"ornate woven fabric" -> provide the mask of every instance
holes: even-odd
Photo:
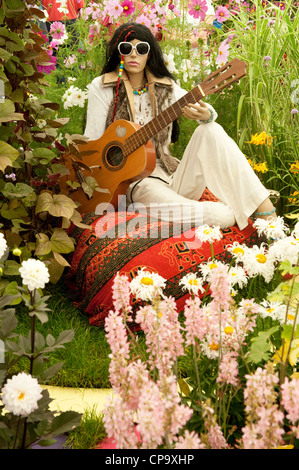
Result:
[[[109,310],[113,308],[112,295],[112,283],[117,272],[126,274],[131,280],[141,268],[157,273],[167,280],[164,292],[167,296],[172,296],[177,304],[178,311],[183,310],[184,304],[189,295],[179,285],[181,278],[190,272],[199,272],[199,264],[208,261],[211,256],[211,251],[209,243],[201,243],[195,236],[195,228],[185,229],[181,235],[182,225],[159,221],[153,222],[145,215],[121,212],[100,217],[90,214],[85,215],[83,222],[91,226],[91,230],[74,227],[69,234],[76,239],[76,250],[73,254],[70,262],[71,266],[65,278],[68,287],[72,290],[74,303],[80,310],[89,315],[90,324],[102,326]],[[227,262],[231,261],[231,256],[226,247],[236,241],[251,246],[260,242],[256,230],[250,222],[247,227],[241,231],[235,226],[222,230],[223,238],[219,241],[214,243],[214,254],[216,259]],[[141,305],[136,299],[132,299],[133,309]]]

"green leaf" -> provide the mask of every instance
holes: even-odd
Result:
[[[7,61],[12,57],[12,54],[6,50],[2,48],[0,48],[0,58],[6,62]]]
[[[52,235],[50,240],[51,242],[51,248],[53,252],[67,254],[73,251],[74,249],[74,244],[72,240],[68,235],[65,230],[64,230],[60,228],[55,228]]]
[[[73,200],[63,194],[53,195],[47,192],[44,192],[39,195],[36,206],[36,213],[47,211],[52,215],[56,217],[62,217],[71,218],[77,206]]]
[[[57,441],[57,439],[51,438],[44,438],[46,439],[42,439],[37,442],[38,445],[44,447],[45,447],[55,444]]]
[[[49,162],[53,159],[56,158],[56,154],[51,150],[46,148],[37,148],[33,150],[33,156],[36,158],[46,160],[44,161]]]
[[[1,141],[0,142],[0,170],[4,172],[7,166],[10,166],[12,162],[16,160],[17,159],[19,155],[19,151],[10,145],[5,142]],[[0,106],[1,108],[1,103]]]
[[[62,434],[71,430],[75,428],[80,424],[82,415],[74,411],[66,411],[57,416],[53,419],[51,429],[50,436],[53,436]]]
[[[4,103],[0,103],[0,122],[7,122],[15,120],[24,120],[23,114],[19,113],[15,113],[15,107],[14,102],[8,99],[4,99]]]
[[[13,260],[7,260],[6,262],[5,260],[5,265],[3,270],[3,274],[6,275],[15,275],[19,276],[20,275],[19,268],[21,267],[20,264]]]
[[[74,337],[74,330],[65,330],[61,332],[58,337],[55,344],[62,344],[67,343],[72,341]]]
[[[23,198],[34,192],[34,189],[30,186],[24,183],[18,183],[14,184],[9,182],[5,184],[4,188],[2,190],[3,195],[8,198],[10,199],[19,198]]]
[[[20,303],[22,300],[22,298],[20,292],[18,288],[18,283],[15,281],[11,282],[10,282],[6,287],[4,291],[4,295],[9,295],[16,296],[14,300],[12,301],[11,305],[15,305]]]
[[[47,235],[43,233],[40,233],[36,235],[36,244],[35,255],[38,256],[42,256],[50,253],[51,251],[51,243]]]

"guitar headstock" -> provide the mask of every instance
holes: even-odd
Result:
[[[200,86],[206,96],[207,95],[212,94],[218,92],[237,81],[241,78],[246,75],[246,63],[236,58],[234,59],[212,73],[200,84]]]

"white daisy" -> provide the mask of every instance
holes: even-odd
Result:
[[[267,249],[266,244],[261,244],[261,246],[254,245],[252,248],[248,248],[245,253],[242,259],[243,266],[249,277],[254,277],[261,274],[267,283],[271,280],[274,274],[275,268],[275,263],[276,259]]]
[[[202,243],[205,242],[214,243],[212,242],[217,241],[223,238],[223,235],[221,231],[219,226],[214,226],[212,227],[206,224],[205,225],[199,226],[195,231],[195,235]]]
[[[228,269],[228,274],[230,282],[230,285],[233,286],[237,284],[239,288],[240,288],[244,287],[247,283],[248,281],[248,277],[243,267],[239,266],[231,266],[229,270]]]
[[[191,293],[197,295],[198,295],[199,290],[200,290],[202,294],[205,290],[203,287],[203,282],[202,278],[197,277],[195,273],[189,273],[183,277],[180,281],[179,284],[182,286],[183,290],[188,290],[190,294]]]
[[[199,268],[202,274],[204,283],[205,282],[209,282],[210,280],[212,271],[218,267],[218,266],[223,265],[223,263],[219,261],[215,260],[213,260],[206,263],[202,263]]]
[[[276,240],[277,239],[284,238],[289,230],[289,227],[285,223],[283,217],[278,216],[277,218],[272,217],[268,219],[263,219],[259,218],[255,221],[253,225],[257,228],[258,235],[265,234],[268,239],[272,239]]]
[[[145,271],[145,268],[142,268],[139,272],[133,279],[130,284],[130,288],[131,292],[135,297],[145,301],[150,301],[159,296],[163,296],[163,289],[165,286],[166,280],[161,276],[156,273]]]
[[[273,320],[277,320],[281,323],[284,323],[286,312],[286,305],[281,302],[275,301],[270,301],[264,300],[260,303],[259,308],[259,312],[258,312],[261,316],[262,318],[269,317],[273,319]]]
[[[296,264],[298,259],[299,251],[299,237],[290,236],[279,240],[277,240],[272,244],[271,244],[269,248],[269,252],[276,260],[280,261],[284,261],[289,260],[292,265]]]
[[[30,258],[30,259],[24,261],[19,269],[22,279],[24,285],[27,285],[29,290],[32,291],[36,289],[43,288],[45,287],[45,284],[49,282],[49,272],[47,267],[42,261],[35,259]]]
[[[237,262],[241,262],[244,255],[248,247],[244,244],[239,244],[238,242],[234,242],[232,245],[228,245],[227,247],[227,251],[229,251],[234,257],[236,261]]]
[[[22,372],[8,379],[2,390],[2,396],[1,398],[6,410],[17,416],[27,416],[38,408],[38,402],[42,397],[42,389],[37,380],[30,375]]]

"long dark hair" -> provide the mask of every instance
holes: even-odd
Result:
[[[165,63],[162,51],[157,40],[155,38],[150,29],[143,25],[135,22],[129,22],[121,25],[114,33],[107,46],[106,55],[106,62],[102,70],[101,75],[118,69],[120,62],[120,55],[117,47],[119,43],[126,40],[129,41],[136,39],[150,43],[150,51],[147,63],[147,66],[152,74],[157,78],[168,77],[174,80],[174,77],[168,69]],[[171,140],[174,142],[178,139],[179,131],[178,122],[174,120]]]

